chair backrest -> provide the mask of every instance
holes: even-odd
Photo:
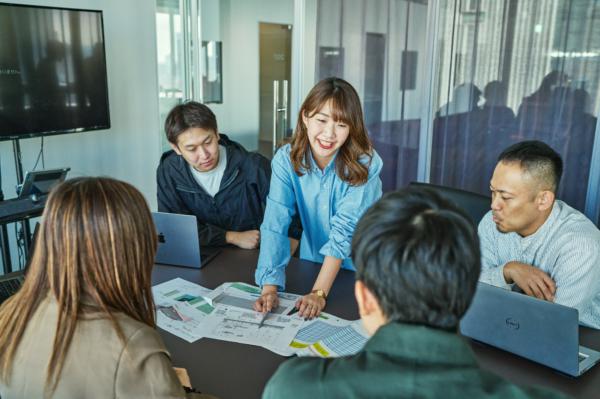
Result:
[[[477,226],[485,214],[490,210],[491,198],[487,196],[459,189],[443,186],[428,183],[416,182],[411,182],[410,186],[426,187],[436,192],[447,199],[451,201],[465,211],[470,217],[475,225]]]
[[[398,167],[399,153],[398,146],[394,144],[384,143],[373,139],[372,142],[374,148],[383,161],[383,167],[380,174],[380,177],[382,181],[382,187],[384,193],[395,189],[396,187]]]

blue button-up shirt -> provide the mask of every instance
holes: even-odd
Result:
[[[300,250],[300,258],[315,262],[322,263],[326,255],[343,260],[341,267],[354,270],[350,255],[352,236],[359,218],[382,194],[382,183],[379,176],[383,163],[378,154],[374,152],[369,168],[368,182],[358,186],[351,186],[336,174],[334,157],[323,171],[317,165],[310,154],[311,170],[300,176],[295,173],[290,157],[291,148],[289,144],[280,149],[273,158],[271,181],[264,218],[261,227],[261,246],[255,278],[258,285],[276,285],[283,290],[285,286],[285,270],[290,258],[290,247],[288,237],[288,228],[297,208],[303,228]]]

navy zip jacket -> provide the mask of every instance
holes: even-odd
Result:
[[[226,148],[227,164],[219,189],[213,199],[196,181],[192,175],[189,164],[172,150],[165,152],[162,156],[157,171],[157,187],[158,211],[164,212],[196,215],[198,222],[200,246],[218,246],[226,244],[225,235],[226,231],[239,231],[258,230],[262,222],[269,188],[271,172],[270,162],[262,155],[249,152],[237,143],[221,133],[219,143]],[[297,221],[290,228],[290,237],[300,238],[301,230]]]

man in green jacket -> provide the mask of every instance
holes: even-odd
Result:
[[[286,362],[279,368],[266,387],[263,398],[463,398],[552,398],[561,396],[545,390],[515,386],[493,374],[480,369],[468,344],[457,332],[458,323],[472,301],[480,271],[480,254],[477,233],[468,218],[461,210],[432,192],[421,188],[411,188],[388,194],[367,211],[358,224],[353,237],[352,251],[356,272],[355,294],[361,318],[366,329],[372,336],[362,351],[355,355],[336,359],[296,358]]]

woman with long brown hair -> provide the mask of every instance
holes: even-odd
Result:
[[[183,398],[186,394],[172,367],[169,356],[155,328],[155,313],[151,287],[151,275],[157,243],[156,233],[148,207],[141,193],[129,184],[108,178],[77,178],[62,183],[51,192],[44,211],[30,266],[23,287],[0,307],[0,394],[4,399],[50,397],[65,398],[156,397]]]
[[[340,267],[354,270],[350,256],[350,245],[355,225],[364,211],[382,195],[382,188],[379,176],[383,162],[371,145],[364,122],[359,96],[349,83],[339,78],[329,78],[321,81],[310,91],[301,107],[291,144],[282,147],[273,158],[271,182],[264,219],[261,228],[261,248],[255,277],[258,285],[262,287],[262,294],[255,304],[255,311],[270,312],[278,303],[277,291],[285,286],[285,269],[290,258],[290,247],[287,241],[287,231],[293,216],[298,212],[303,228],[300,251],[300,258],[323,264],[311,292],[301,298],[296,304],[300,317],[311,318],[318,316],[325,306],[327,296]]]

